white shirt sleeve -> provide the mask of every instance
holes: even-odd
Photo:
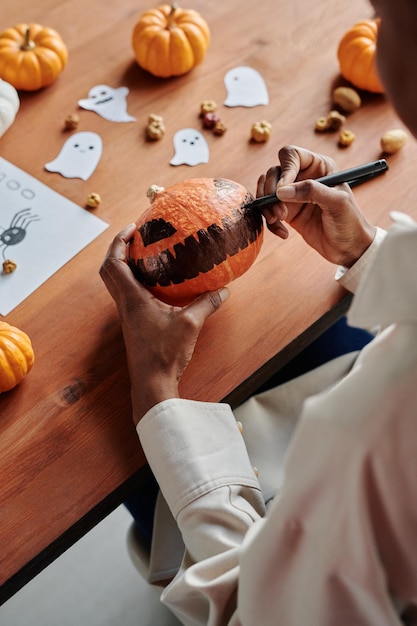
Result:
[[[342,266],[339,266],[336,272],[335,278],[350,292],[355,293],[359,283],[371,264],[376,254],[379,247],[386,235],[386,231],[378,227],[377,226],[375,237],[371,245],[352,267],[348,269]]]
[[[163,593],[163,599],[185,624],[233,624],[239,573],[239,556],[244,538],[249,528],[265,514],[264,502],[258,480],[249,459],[244,441],[230,407],[225,404],[204,403],[178,399],[172,399],[163,402],[150,410],[138,424],[137,430],[148,461],[181,531],[186,548],[182,566],[176,578]]]

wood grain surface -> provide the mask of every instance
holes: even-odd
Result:
[[[209,24],[213,38],[205,61],[186,76],[165,80],[150,76],[135,64],[130,42],[132,29],[142,11],[155,6],[152,2],[85,0],[50,1],[2,0],[0,31],[19,22],[37,22],[57,29],[69,48],[69,65],[53,85],[36,93],[21,93],[21,108],[13,125],[0,140],[0,155],[82,207],[89,192],[98,192],[103,199],[95,214],[110,224],[108,229],[3,319],[31,335],[36,361],[32,371],[17,388],[0,396],[0,581],[5,599],[121,500],[144,461],[131,420],[129,390],[122,336],[115,307],[97,273],[111,238],[147,208],[146,191],[150,184],[168,185],[188,177],[217,176],[239,181],[255,194],[257,177],[277,162],[277,149],[288,142],[333,155],[341,168],[380,158],[379,138],[386,129],[404,127],[384,96],[364,95],[362,108],[350,116],[347,125],[356,135],[356,141],[347,149],[338,148],[336,134],[315,134],[314,120],[330,111],[332,88],[341,82],[336,55],[338,40],[350,25],[373,14],[366,0],[314,0],[260,0],[256,3],[192,1],[186,6],[200,11]],[[334,269],[292,232],[285,242],[267,233],[259,259],[247,273],[231,285],[231,297],[205,326],[181,385],[184,397],[218,402],[252,380],[260,382],[259,374],[281,354],[287,359],[300,345],[300,337],[307,341],[341,312],[346,294],[333,280]],[[405,210],[417,216],[416,192],[413,173],[417,152],[412,139],[401,152],[389,158],[389,173],[356,189],[358,201],[374,223],[387,228],[391,209]],[[100,164],[89,180],[70,179],[45,171],[44,164],[56,156],[67,136],[63,129],[65,117],[76,111],[81,119],[78,129],[98,132],[105,144]],[[201,130],[200,104],[205,99],[215,99],[228,130],[221,138],[203,130],[211,151],[208,165],[171,167],[174,133],[187,126]],[[254,108],[227,108],[223,104],[226,95],[223,77],[227,70],[238,65],[248,65],[262,73],[268,87],[270,104]],[[137,118],[136,123],[116,124],[77,107],[77,101],[97,84],[129,87],[128,112]],[[167,131],[162,141],[147,142],[144,131],[149,113],[162,114]],[[264,119],[272,123],[272,138],[263,145],[249,142],[251,123]]]

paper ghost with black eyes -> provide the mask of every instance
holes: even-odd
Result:
[[[88,131],[76,133],[67,139],[62,148],[58,156],[52,161],[45,164],[45,170],[52,172],[56,172],[67,178],[79,178],[85,180],[89,178],[94,171],[101,157],[102,151],[102,142],[101,138],[98,134]]]
[[[203,163],[209,163],[209,148],[205,138],[199,131],[192,128],[185,128],[176,132],[173,139],[175,152],[174,156],[169,163],[172,165],[179,165],[183,164],[193,166]]]
[[[268,91],[264,80],[259,72],[253,68],[245,66],[241,66],[230,69],[225,75],[224,80],[227,92],[227,96],[224,105],[231,107],[241,106],[248,107],[254,107],[260,105],[268,105],[269,101]]]
[[[78,105],[84,109],[95,112],[106,120],[116,122],[132,122],[137,120],[127,113],[127,105],[126,98],[129,92],[127,87],[112,88],[106,85],[98,85],[90,89],[88,94],[88,98],[79,100]]]

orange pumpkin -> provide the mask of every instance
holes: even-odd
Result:
[[[203,61],[210,41],[210,33],[208,25],[198,12],[194,10],[180,8],[174,5],[163,5],[145,12],[135,26],[132,36],[132,45],[137,63],[143,68],[155,76],[165,78],[184,74]]]
[[[196,178],[177,183],[158,193],[148,210],[137,220],[137,229],[129,246],[128,263],[137,279],[142,283],[159,299],[169,304],[184,306],[203,293],[221,288],[248,270],[257,257],[263,241],[263,223],[260,211],[244,206],[254,198],[242,185],[226,179]]]
[[[0,393],[10,390],[22,381],[32,367],[34,360],[34,354],[30,338],[21,330],[5,322],[0,321]]]
[[[21,90],[33,91],[49,85],[56,80],[67,64],[68,56],[68,51],[60,35],[51,28],[47,28],[35,23],[27,25],[22,23],[6,30],[0,34],[0,77],[13,85],[16,89]]]
[[[353,84],[357,88],[376,93],[384,93],[384,88],[378,76],[376,64],[376,52],[377,38],[380,20],[376,19],[373,20],[369,19],[358,22],[347,31],[342,38],[339,44],[337,54],[341,73],[344,78]]]

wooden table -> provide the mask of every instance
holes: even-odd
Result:
[[[260,0],[253,6],[233,0],[217,3],[200,0],[189,3],[209,21],[213,39],[204,63],[187,75],[166,81],[146,74],[134,62],[130,42],[132,29],[141,11],[154,6],[154,2],[77,0],[60,3],[2,0],[0,30],[26,20],[50,26],[59,31],[69,47],[69,66],[52,86],[36,93],[21,93],[21,109],[13,126],[0,140],[0,155],[82,207],[89,191],[99,192],[103,201],[95,213],[111,225],[108,230],[74,258],[4,319],[29,333],[36,353],[35,366],[20,386],[0,397],[0,589],[3,602],[117,505],[139,481],[144,459],[131,422],[128,380],[121,332],[115,307],[97,273],[112,236],[147,208],[146,191],[152,182],[165,186],[182,179],[200,176],[220,176],[239,181],[254,193],[258,176],[276,162],[278,147],[291,142],[332,155],[343,168],[380,157],[379,138],[383,131],[403,125],[382,96],[365,96],[363,106],[347,122],[358,138],[348,150],[338,148],[336,135],[314,133],[315,119],[331,110],[331,90],[339,80],[336,50],[340,35],[353,23],[373,13],[365,0],[315,0]],[[268,233],[260,256],[251,271],[231,285],[231,297],[203,330],[192,362],[183,379],[182,394],[197,400],[238,402],[345,310],[348,296],[333,280],[334,268],[306,246],[296,232],[284,243]],[[411,140],[402,152],[389,159],[390,173],[357,189],[357,197],[372,221],[387,227],[391,208],[417,212],[412,169],[417,151]],[[100,164],[88,182],[45,172],[43,165],[57,155],[66,136],[62,129],[66,115],[78,111],[80,118],[79,130],[93,130],[103,138],[104,150]],[[215,99],[228,130],[221,138],[204,130],[210,149],[210,163],[193,167],[168,165],[173,153],[173,134],[186,126],[201,130],[200,103],[207,99]],[[241,64],[253,67],[263,75],[269,89],[270,105],[253,108],[227,108],[223,104],[226,95],[223,79],[226,70]],[[138,121],[131,124],[110,123],[92,112],[78,110],[77,102],[96,84],[129,87],[128,110]],[[162,141],[146,142],[144,131],[149,113],[163,115],[167,131]],[[264,145],[248,142],[251,123],[265,118],[273,124],[272,139]]]

